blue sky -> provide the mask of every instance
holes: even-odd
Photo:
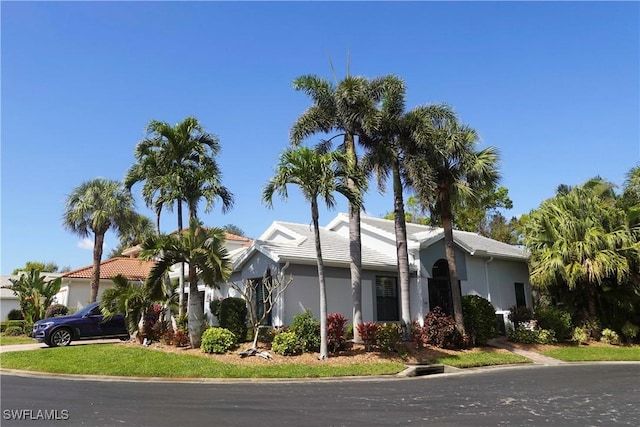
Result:
[[[515,205],[508,216],[529,212],[551,195],[560,183],[576,185],[598,174],[621,185],[628,170],[640,161],[639,2],[548,2],[525,3],[449,2],[340,3],[144,2],[1,2],[1,6],[1,274],[7,274],[30,259],[78,268],[91,264],[92,254],[78,238],[63,229],[61,217],[67,195],[84,181],[99,177],[121,180],[133,161],[133,151],[150,119],[175,123],[192,114],[222,141],[220,162],[224,183],[235,195],[235,208],[223,216],[218,206],[201,217],[207,226],[234,224],[256,238],[275,220],[310,223],[309,206],[293,191],[288,202],[276,200],[271,211],[261,203],[260,194],[287,142],[290,125],[311,103],[305,95],[292,90],[292,79],[306,73],[332,78],[327,55],[331,56],[339,78],[346,73],[347,51],[350,55],[351,74],[372,77],[394,73],[406,80],[408,108],[432,102],[448,102],[482,136],[482,144],[500,148],[502,181]],[[364,200],[367,213],[379,217],[392,209],[391,194],[380,195],[373,188]],[[176,217],[167,213],[161,221],[164,232],[176,229]],[[320,213],[324,225],[338,212],[347,210],[342,200],[334,211]],[[139,210],[153,218],[139,197],[140,186],[134,187]],[[105,254],[117,244],[114,234],[107,235]]]

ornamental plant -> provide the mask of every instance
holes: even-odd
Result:
[[[294,320],[290,328],[296,335],[299,338],[302,345],[303,351],[310,352],[318,351],[320,346],[320,322],[314,318],[311,310],[307,309],[304,313],[300,313],[294,316]]]
[[[299,339],[294,332],[290,331],[288,332],[282,332],[277,334],[274,338],[272,344],[272,350],[276,353],[284,356],[302,354],[302,346]]]
[[[329,351],[335,353],[344,347],[346,341],[345,334],[345,325],[347,321],[346,317],[339,313],[332,313],[327,316],[327,342]]]
[[[201,340],[201,348],[203,352],[208,353],[224,354],[235,346],[236,342],[236,337],[232,332],[226,329],[218,327],[209,327],[203,334]]]
[[[356,326],[357,330],[365,346],[365,351],[372,351],[377,342],[377,336],[379,331],[379,327],[377,323],[373,322],[364,322]]]
[[[456,327],[456,323],[452,316],[447,315],[440,307],[436,307],[424,316],[424,326],[427,331],[427,339],[428,343],[436,347],[443,348],[454,348],[459,347],[460,335]]]

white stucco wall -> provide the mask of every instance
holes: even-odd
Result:
[[[61,289],[61,292],[58,294],[64,302],[59,300],[58,302],[65,305],[71,309],[78,309],[88,304],[90,295],[90,279],[75,279],[63,278]],[[97,300],[99,301],[104,291],[114,286],[111,280],[104,279],[100,281]],[[66,288],[67,292],[62,291]]]
[[[17,299],[9,298],[2,298],[0,301],[0,321],[4,322],[8,320],[7,317],[9,312],[14,309],[21,309]]]

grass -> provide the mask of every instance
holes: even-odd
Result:
[[[56,373],[94,375],[152,377],[195,378],[302,378],[391,375],[397,374],[405,368],[404,364],[395,362],[372,362],[339,366],[331,365],[310,365],[301,363],[238,365],[220,362],[204,356],[157,351],[136,346],[103,345],[97,344],[43,349],[31,351],[3,353],[2,358],[2,368]],[[431,363],[444,364],[461,368],[514,363],[529,363],[528,359],[513,354],[496,352],[471,352],[458,355],[441,357],[430,360]]]
[[[56,348],[51,348],[34,351],[3,353],[2,358],[2,367],[6,368],[55,373],[122,376],[193,378],[302,378],[352,376],[391,375],[400,372],[404,367],[401,363],[387,362],[347,365],[343,366],[310,366],[303,364],[276,364],[268,366],[239,365],[225,364],[202,356],[161,352],[138,347],[103,345],[84,345]]]
[[[531,363],[530,360],[522,356],[510,353],[486,352],[474,352],[472,353],[464,353],[460,355],[447,356],[435,358],[430,360],[430,363],[437,364],[442,364],[459,368],[465,368],[485,366],[510,364],[523,363]]]
[[[21,336],[7,336],[3,334],[0,334],[0,345],[4,345],[27,344],[33,344],[37,342],[34,339],[23,335]]]
[[[568,362],[585,361],[640,361],[640,346],[634,346],[628,347],[624,346],[567,346],[543,351],[541,352],[544,355]]]

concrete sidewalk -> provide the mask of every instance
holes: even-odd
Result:
[[[487,344],[492,347],[504,349],[516,354],[520,355],[529,359],[535,364],[544,365],[558,365],[565,364],[566,362],[546,356],[536,352],[520,349],[513,346],[507,341],[506,337],[498,337],[487,341]]]
[[[0,346],[0,353],[5,353],[9,352],[22,351],[34,350],[50,348],[46,344],[42,343],[39,343],[34,340],[34,343],[30,344],[26,344],[4,345]],[[72,341],[70,345],[74,346],[78,345],[101,344],[111,344],[121,342],[119,339],[103,339],[99,340],[88,340]]]

